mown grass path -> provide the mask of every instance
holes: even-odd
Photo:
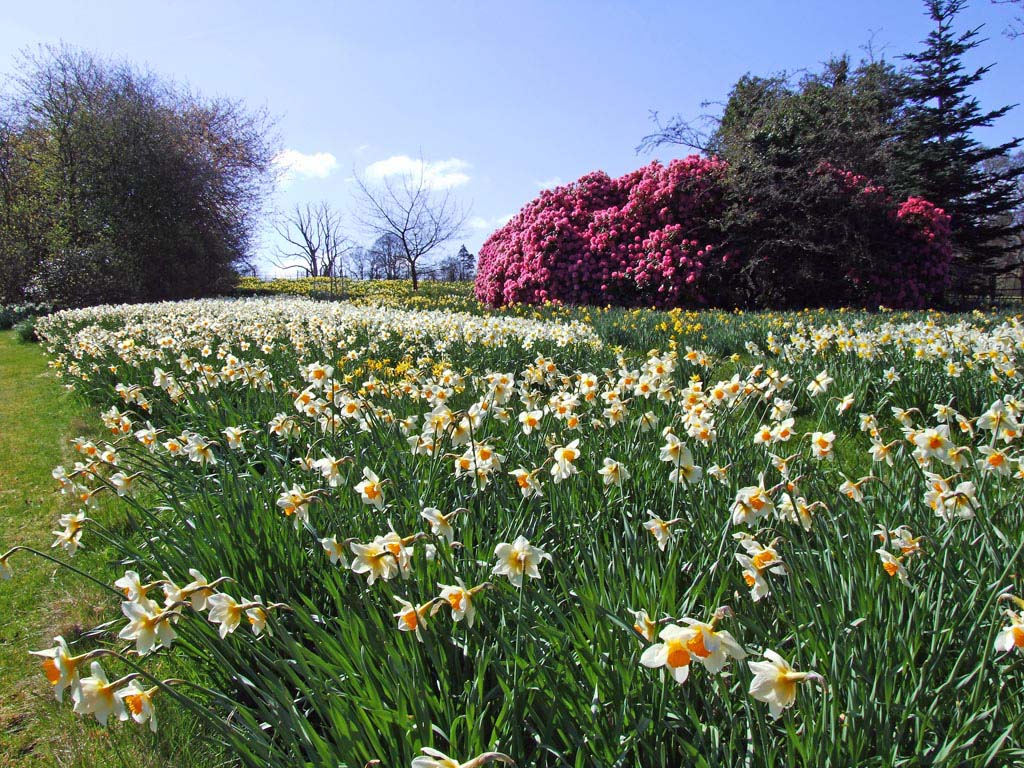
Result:
[[[51,646],[53,635],[62,634],[71,642],[84,630],[118,615],[117,601],[74,574],[23,551],[10,558],[15,577],[0,583],[0,728],[0,768],[27,766],[109,768],[140,768],[202,764],[181,755],[166,732],[155,736],[126,722],[105,729],[72,713],[69,700],[58,705],[36,660],[26,652]],[[57,464],[73,464],[69,439],[85,433],[97,422],[75,398],[66,392],[48,368],[45,353],[36,345],[19,344],[12,332],[0,332],[0,552],[20,544],[48,552],[57,518],[72,507],[55,491],[51,471]],[[103,552],[87,541],[88,549],[74,557],[74,565],[102,579],[113,580],[115,574]]]

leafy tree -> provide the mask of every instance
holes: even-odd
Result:
[[[991,65],[966,71],[962,57],[980,45],[979,28],[958,32],[953,29],[957,14],[965,7],[965,0],[928,0],[925,5],[935,26],[920,52],[907,55],[910,79],[906,89],[907,102],[897,155],[897,189],[906,194],[920,195],[942,207],[952,218],[956,288],[969,292],[978,279],[1004,269],[1005,256],[1020,225],[1013,222],[1011,213],[1019,206],[1020,196],[1014,182],[1024,170],[1011,164],[992,164],[993,160],[1007,157],[1024,142],[1020,137],[989,148],[982,145],[971,135],[975,129],[990,126],[1010,111],[1011,105],[984,112],[969,90],[991,70]]]
[[[272,178],[270,162],[273,154],[266,117],[227,100],[204,100],[148,73],[64,47],[48,48],[22,56],[13,86],[2,100],[3,128],[0,132],[0,242],[4,261],[2,293],[6,297],[46,299],[62,305],[165,299],[212,294],[230,287],[250,252],[254,222]]]
[[[864,283],[851,277],[892,257],[891,229],[886,207],[871,195],[850,197],[850,190],[836,183],[836,174],[819,172],[825,166],[884,182],[892,162],[902,118],[902,76],[887,62],[863,62],[854,69],[846,57],[827,62],[822,72],[809,74],[794,84],[783,74],[765,78],[746,75],[734,86],[716,130],[708,136],[707,150],[727,161],[727,201],[718,224],[727,247],[741,254],[739,275],[725,275],[715,292],[731,302],[797,306],[865,302]]]

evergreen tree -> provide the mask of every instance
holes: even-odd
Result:
[[[475,276],[476,258],[473,254],[469,252],[464,244],[461,246],[456,258],[459,266],[459,279],[466,280],[472,280]]]
[[[943,208],[951,216],[955,252],[954,289],[964,292],[975,290],[979,281],[1014,266],[1006,257],[1021,226],[1010,215],[1021,202],[1014,181],[1024,170],[1011,164],[996,164],[991,161],[1006,157],[1024,141],[1020,137],[993,147],[984,147],[972,135],[974,129],[990,126],[1013,108],[1011,104],[985,113],[969,91],[991,69],[989,65],[967,72],[962,57],[984,41],[978,37],[981,27],[958,33],[953,29],[956,16],[965,6],[965,0],[926,0],[927,12],[936,25],[925,41],[923,51],[905,56],[910,63],[902,134],[897,147],[896,185],[901,193],[921,196]]]

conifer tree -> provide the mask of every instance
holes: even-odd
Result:
[[[1006,158],[1024,142],[1020,137],[989,148],[972,136],[975,129],[991,126],[1013,108],[1011,104],[986,112],[969,90],[989,72],[991,65],[967,71],[962,58],[985,41],[979,37],[981,27],[961,32],[954,30],[955,17],[965,8],[966,0],[926,0],[927,11],[935,26],[920,52],[904,56],[910,62],[902,134],[897,145],[897,168],[898,192],[925,197],[951,215],[955,254],[954,269],[954,290],[969,291],[998,272],[1013,268],[1012,260],[1007,259],[1021,226],[1010,215],[1020,204],[1019,190],[1014,182],[1024,170],[1011,164],[992,163],[995,159]]]

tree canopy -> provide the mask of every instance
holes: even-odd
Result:
[[[268,117],[227,99],[205,99],[152,74],[65,47],[49,47],[21,56],[18,75],[0,101],[0,287],[1,300],[44,299],[63,306],[190,297],[213,294],[231,286],[238,268],[251,255],[254,226],[272,178],[273,143]]]

